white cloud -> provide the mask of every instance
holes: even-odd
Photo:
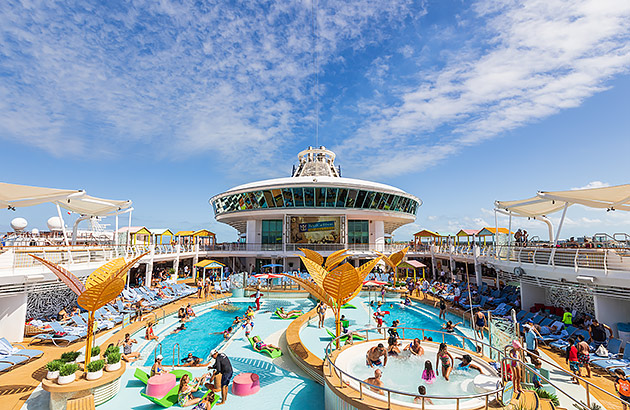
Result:
[[[600,181],[592,181],[590,182],[584,186],[571,188],[571,190],[578,190],[585,189],[598,188],[607,187],[611,186],[608,183]]]
[[[556,113],[563,109],[578,106],[587,98],[606,88],[606,81],[613,76],[628,71],[630,64],[630,2],[615,0],[585,0],[569,2],[558,0],[538,0],[497,2],[488,0],[475,3],[474,9],[487,28],[479,36],[486,34],[485,45],[455,53],[445,67],[421,72],[418,85],[409,88],[398,96],[398,104],[382,107],[378,115],[371,116],[353,137],[341,143],[337,149],[368,154],[378,146],[379,152],[373,156],[375,166],[363,171],[366,176],[399,174],[428,167],[470,145],[476,144],[509,130]],[[427,137],[439,129],[441,137],[427,142]],[[395,167],[385,158],[395,157]],[[405,152],[400,154],[400,146],[405,146]],[[356,155],[364,162],[364,155]]]

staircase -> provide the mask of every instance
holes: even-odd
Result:
[[[555,406],[551,400],[540,398],[537,395],[533,390],[525,390],[519,395],[517,397],[515,393],[510,404],[511,408],[515,410],[517,409],[522,410],[567,410],[560,407]]]

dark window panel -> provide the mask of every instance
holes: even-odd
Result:
[[[364,202],[361,208],[368,209],[370,208],[376,194],[376,193],[372,191],[368,191]]]
[[[351,208],[355,207],[356,199],[358,192],[359,191],[355,190],[351,189],[352,190],[348,190],[348,194],[345,206],[347,208]]]
[[[294,203],[292,191],[290,188],[283,188],[282,192],[283,192],[284,203],[285,207],[293,207]]]
[[[262,191],[256,191],[255,195],[256,197],[257,202],[260,208],[267,208],[266,200]]]
[[[381,199],[381,200],[377,206],[377,207],[379,210],[383,210],[388,200],[390,195],[388,194],[382,194]]]
[[[336,207],[340,208],[344,208],[346,200],[348,192],[348,189],[342,188],[343,189],[339,189],[338,195],[336,203]]]
[[[316,198],[315,207],[325,207],[326,195],[326,189],[324,188],[315,188]]]
[[[315,189],[313,188],[304,188],[304,206],[309,207],[313,207],[315,202]]]
[[[263,193],[264,196],[267,204],[269,208],[276,208],[275,203],[272,192],[269,190],[264,190]]]
[[[373,200],[371,204],[370,205],[370,209],[376,209],[382,197],[382,195],[380,192],[376,192]]]
[[[326,207],[334,207],[336,203],[337,196],[338,190],[337,188],[327,188]]]
[[[303,189],[301,188],[293,188],[292,191],[293,192],[294,204],[295,207],[302,207],[304,206],[304,202]]]
[[[356,208],[362,208],[362,204],[363,204],[365,199],[367,195],[367,191],[361,190],[358,193],[355,206],[353,207]]]

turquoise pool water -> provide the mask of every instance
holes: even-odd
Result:
[[[186,329],[175,334],[170,334],[170,329],[165,337],[160,339],[164,365],[173,365],[173,358],[174,346],[178,343],[180,352],[180,358],[184,358],[190,351],[195,356],[202,358],[205,363],[207,361],[212,350],[218,346],[224,339],[222,334],[216,334],[216,332],[220,332],[231,326],[235,316],[243,316],[247,308],[250,304],[243,302],[231,303],[240,309],[234,312],[227,312],[215,309],[210,309],[206,312],[186,323]],[[152,366],[155,359],[155,350],[153,350],[144,363],[145,366]],[[159,347],[156,353],[160,354]]]

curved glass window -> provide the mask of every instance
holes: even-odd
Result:
[[[405,196],[374,191],[328,187],[297,187],[254,191],[224,196],[211,202],[216,216],[226,213],[242,211],[275,208],[329,208],[352,209],[367,209],[400,212],[415,215],[419,204],[414,200]]]
[[[307,207],[312,207],[314,206],[315,198],[315,189],[313,188],[304,188],[304,206]]]

